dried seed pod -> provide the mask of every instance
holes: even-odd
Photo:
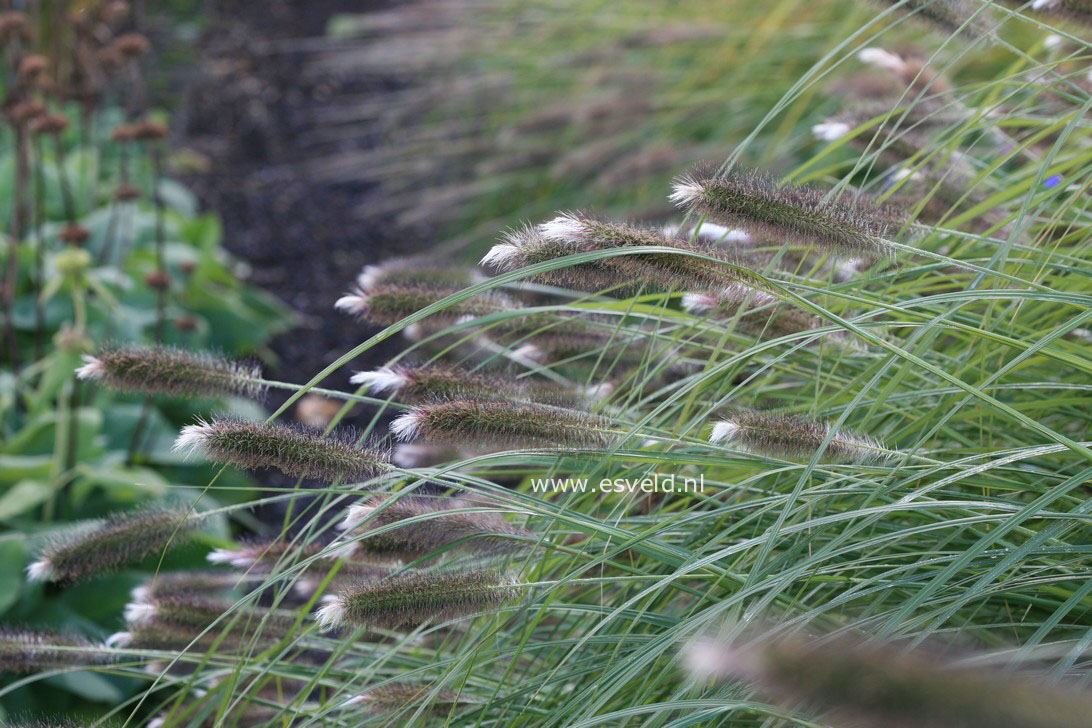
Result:
[[[320,431],[275,424],[254,423],[222,417],[209,422],[203,420],[183,428],[174,446],[175,450],[185,452],[203,451],[211,460],[247,468],[275,467],[288,475],[332,480],[337,478],[356,479],[371,475],[385,467],[387,457],[377,450],[358,443],[359,438],[354,431],[347,429],[326,436]]]
[[[438,619],[449,620],[468,616],[497,607],[518,597],[517,581],[496,571],[476,570],[461,572],[410,572],[392,576],[375,582],[356,585],[335,596],[324,598],[325,605],[315,613],[315,620],[323,630],[343,626],[384,627],[388,628],[413,627]]]
[[[821,446],[831,430],[831,425],[797,416],[772,414],[753,411],[736,411],[715,424],[709,441],[719,443],[731,443],[743,449],[768,456],[802,460],[810,459]],[[884,459],[893,454],[874,438],[846,431],[835,431],[820,458],[825,461],[842,462],[866,462]]]
[[[209,396],[240,395],[260,399],[265,393],[266,387],[260,378],[260,369],[255,365],[238,363],[207,353],[190,352],[170,347],[119,347],[102,349],[94,356],[85,355],[83,366],[75,371],[80,379],[97,381],[115,390],[153,394],[165,394],[175,396]]]
[[[130,58],[136,58],[146,54],[151,50],[151,44],[145,35],[137,33],[127,33],[117,37],[112,44],[112,51],[123,57]]]
[[[112,662],[112,656],[82,636],[74,634],[4,628],[0,630],[0,672],[15,673],[32,673],[55,669],[104,664]]]
[[[857,258],[863,256],[892,257],[895,251],[883,238],[898,226],[893,222],[900,218],[900,212],[864,198],[853,200],[826,200],[823,191],[810,187],[777,186],[769,177],[755,173],[733,173],[721,177],[707,171],[697,171],[676,180],[671,199],[678,205],[695,212],[706,214],[727,225],[739,226],[767,239],[782,239],[818,248],[836,257]]]
[[[407,441],[419,438],[427,442],[471,443],[491,446],[600,447],[608,444],[616,437],[609,429],[610,422],[602,417],[542,404],[494,401],[454,400],[420,406],[394,420],[390,430],[400,440]]]
[[[359,288],[339,299],[335,304],[335,308],[376,326],[389,326],[426,307],[435,303],[452,294],[456,293],[461,289],[427,286],[408,286],[393,284],[377,284],[366,290]],[[450,306],[432,315],[431,320],[451,323],[469,317],[474,318],[520,307],[506,296],[490,292],[478,295]]]
[[[536,538],[532,532],[514,525],[492,513],[451,513],[454,509],[472,508],[475,503],[453,498],[404,496],[388,500],[379,496],[364,504],[350,506],[339,528],[355,539],[351,544],[356,551],[395,556],[403,560],[411,560],[458,543],[465,549],[481,555],[496,555],[512,553],[527,549]],[[409,520],[398,528],[379,533],[375,531]]]
[[[694,640],[685,647],[682,660],[693,676],[700,680],[744,680],[752,683],[765,695],[794,712],[803,705],[828,716],[825,721],[835,725],[850,724],[864,728],[889,728],[893,726],[932,728],[1061,728],[1087,724],[1092,711],[1092,699],[1087,692],[1070,691],[1035,678],[948,661],[928,653],[860,642],[848,636],[820,639],[792,636],[763,639],[744,645],[706,637]]]
[[[184,508],[171,509],[161,508],[113,515],[100,524],[78,528],[67,534],[57,537],[27,569],[28,578],[36,581],[71,582],[133,564],[147,557],[188,542],[192,533],[200,525],[201,517]]]

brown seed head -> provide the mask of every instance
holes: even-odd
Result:
[[[114,200],[121,202],[130,201],[138,199],[142,196],[140,189],[130,184],[122,183],[115,188],[114,195]]]
[[[27,17],[23,12],[15,11],[0,13],[0,42],[7,43],[17,39],[24,40],[30,40],[31,36]]]
[[[137,33],[127,33],[116,38],[112,45],[113,50],[122,57],[127,58],[136,58],[149,52],[151,45],[149,41],[144,35]]]
[[[169,290],[171,281],[169,274],[164,271],[154,271],[145,275],[145,282],[148,287],[156,290],[160,290],[164,291]]]
[[[110,137],[113,141],[122,143],[132,141],[136,138],[137,125],[131,124],[118,124],[113,130]]]
[[[21,125],[32,121],[46,112],[46,108],[43,102],[36,100],[28,100],[19,103],[13,106],[9,113],[14,124]]]
[[[17,72],[19,83],[25,85],[35,83],[48,69],[50,64],[48,58],[42,55],[36,54],[32,54],[24,57],[20,62]]]
[[[78,224],[72,223],[65,226],[59,234],[59,238],[64,242],[70,245],[81,246],[90,238],[91,232],[86,228]]]
[[[59,134],[66,130],[68,126],[68,120],[63,114],[55,113],[46,113],[35,118],[31,124],[31,131],[35,134]]]
[[[135,125],[133,133],[133,139],[140,141],[155,141],[165,139],[169,133],[167,126],[161,123],[150,121],[145,121]]]

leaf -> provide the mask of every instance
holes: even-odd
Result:
[[[79,671],[53,676],[48,681],[61,685],[65,689],[93,702],[116,704],[120,702],[124,696],[120,690],[108,679],[95,673],[86,671]]]
[[[23,566],[26,560],[24,542],[16,540],[0,541],[0,614],[4,613],[18,600],[23,582]]]
[[[11,518],[22,514],[48,500],[53,492],[48,483],[37,480],[22,480],[0,495],[0,520]]]

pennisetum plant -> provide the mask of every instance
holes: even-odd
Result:
[[[798,416],[739,410],[725,415],[714,424],[710,436],[710,442],[727,444],[754,453],[797,460],[810,458],[819,451],[821,460],[840,462],[868,462],[886,459],[894,453],[871,437],[843,430],[833,430],[829,424]]]
[[[114,657],[111,651],[91,642],[81,635],[21,629],[3,628],[0,632],[0,672],[25,674],[49,670],[100,665],[112,662]]]
[[[779,186],[767,175],[756,172],[734,171],[722,174],[710,169],[699,168],[675,180],[671,200],[680,207],[697,214],[708,215],[719,223],[743,228],[763,237],[787,240],[814,247],[835,257],[852,258],[867,256],[878,258],[893,257],[894,251],[885,238],[899,229],[902,212],[864,197],[831,199],[822,190],[807,186]]]
[[[186,543],[201,523],[203,517],[184,508],[163,508],[116,514],[101,523],[75,529],[52,538],[35,561],[26,569],[30,580],[68,583],[130,565],[166,549]]]
[[[266,389],[257,366],[234,362],[211,354],[191,352],[169,347],[116,347],[102,349],[94,355],[84,355],[84,364],[75,372],[80,379],[100,382],[109,387],[123,391],[177,396],[218,395],[236,394],[259,399]]]
[[[404,496],[393,498],[377,497],[366,503],[349,507],[339,527],[351,540],[352,552],[397,557],[405,562],[454,545],[481,556],[492,556],[514,553],[528,549],[536,539],[534,534],[495,515],[481,512],[459,512],[459,509],[473,509],[476,503],[449,497],[427,497]]]
[[[437,620],[450,620],[469,617],[498,607],[519,597],[518,581],[502,573],[484,568],[461,571],[404,572],[375,582],[367,582],[352,586],[335,595],[323,598],[324,604],[315,614],[315,620],[321,629],[344,627],[393,628],[415,627]]]
[[[356,479],[374,474],[386,468],[387,455],[376,448],[359,443],[360,437],[352,430],[342,430],[325,437],[321,431],[279,424],[253,423],[231,418],[216,418],[209,421],[200,420],[183,428],[174,446],[177,451],[188,453],[201,452],[211,460],[246,468],[274,467],[289,475],[329,479]]]
[[[794,710],[801,705],[834,724],[850,724],[867,728],[886,728],[890,726],[927,726],[931,728],[964,728],[968,726],[1005,726],[1035,728],[1066,728],[1083,723],[1092,712],[1092,699],[1088,694],[1070,690],[1030,677],[983,667],[969,666],[967,662],[932,655],[925,651],[866,642],[845,635],[821,639],[799,636],[763,637],[743,644],[710,637],[697,638],[685,646],[682,661],[697,681],[742,681],[754,685],[762,695]]]
[[[461,399],[418,406],[399,416],[390,427],[395,437],[404,441],[421,440],[431,443],[472,443],[489,446],[575,447],[592,448],[606,445],[615,438],[607,418],[579,411],[535,403]]]

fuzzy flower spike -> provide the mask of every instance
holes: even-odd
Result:
[[[33,673],[62,668],[97,665],[112,662],[112,656],[80,635],[4,628],[0,632],[0,672],[17,673]]]
[[[1087,724],[1092,712],[1092,701],[1087,692],[1066,689],[1030,676],[962,664],[919,650],[909,652],[893,646],[866,643],[849,636],[819,639],[799,636],[765,637],[745,645],[708,637],[694,639],[683,649],[683,663],[692,676],[701,682],[742,680],[752,684],[767,698],[795,712],[803,707],[825,715],[824,724],[857,726],[861,728],[919,727],[938,728],[1068,728]]]
[[[898,228],[899,212],[864,198],[827,200],[823,191],[807,186],[779,186],[769,177],[756,173],[733,172],[721,177],[709,171],[698,170],[676,180],[671,200],[680,207],[699,214],[707,214],[719,222],[744,228],[761,237],[816,247],[833,256],[843,258],[858,258],[862,256],[894,257],[894,250],[884,238]]]
[[[452,510],[473,507],[476,503],[450,498],[402,496],[384,504],[383,499],[378,497],[365,504],[350,506],[344,520],[339,527],[351,536],[364,538],[353,542],[358,550],[385,555],[393,555],[404,560],[413,559],[459,542],[465,550],[482,555],[498,555],[517,552],[528,548],[535,539],[534,534],[492,514],[484,513],[457,513]],[[397,528],[384,530],[399,523]]]
[[[321,431],[291,427],[279,424],[255,423],[232,419],[216,419],[211,422],[200,420],[195,424],[184,427],[174,445],[174,450],[188,453],[200,450],[211,460],[246,468],[275,467],[288,475],[320,479],[355,479],[373,474],[385,466],[387,457],[379,451],[357,443],[358,437],[352,430],[346,430],[323,437]]]
[[[200,522],[200,516],[190,515],[187,509],[155,509],[114,515],[99,525],[88,528],[79,528],[69,534],[60,536],[45,548],[37,560],[28,567],[27,572],[30,580],[69,583],[136,563],[151,555],[187,542]]]
[[[408,572],[374,582],[360,584],[324,600],[325,604],[314,615],[321,629],[345,626],[392,628],[413,627],[438,619],[452,619],[471,616],[500,606],[518,596],[517,583],[507,576],[491,570],[474,570],[462,572]]]
[[[368,323],[378,326],[389,326],[463,289],[458,288],[417,284],[411,285],[380,283],[366,289],[359,287],[337,300],[335,308]],[[511,299],[498,293],[486,292],[456,303],[434,314],[429,320],[449,324],[468,317],[475,318],[519,307]]]
[[[236,363],[210,354],[189,352],[167,347],[146,348],[124,347],[101,350],[96,356],[84,355],[84,365],[75,372],[80,379],[98,381],[111,388],[122,391],[179,396],[207,395],[214,396],[238,394],[254,398],[262,396],[266,389],[260,378],[260,369],[256,366]]]
[[[349,382],[359,385],[366,385],[371,393],[378,395],[392,395],[400,402],[419,403],[467,397],[482,400],[519,399],[557,403],[566,402],[585,402],[591,399],[585,392],[573,391],[551,382],[544,382],[508,379],[472,371],[456,366],[437,362],[422,366],[395,365],[353,375]]]
[[[572,410],[533,403],[495,401],[453,400],[420,406],[394,420],[390,428],[397,439],[404,441],[419,439],[434,443],[473,443],[498,446],[563,447],[592,448],[607,445],[615,437],[609,430],[609,421],[604,418]]]
[[[642,247],[672,248],[680,252],[616,256],[589,264],[581,264],[542,275],[538,279],[548,283],[573,284],[583,288],[602,288],[612,285],[650,284],[666,288],[714,288],[744,282],[758,283],[761,279],[739,260],[717,247],[692,242],[688,239],[664,234],[658,230],[645,229],[622,223],[600,221],[585,215],[564,213],[538,226],[509,234],[504,242],[494,247],[481,262],[503,271],[511,270],[575,253]]]
[[[710,438],[713,443],[732,443],[742,449],[769,456],[798,460],[810,459],[830,433],[831,425],[801,417],[750,411],[739,411],[714,424]],[[865,462],[885,459],[892,454],[881,443],[869,437],[846,431],[835,431],[823,453],[822,460],[828,462]]]

